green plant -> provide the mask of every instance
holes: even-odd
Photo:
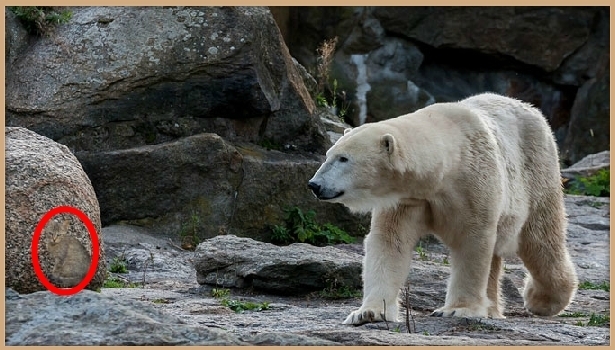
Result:
[[[603,290],[609,292],[610,292],[610,284],[607,280],[599,284],[596,284],[590,281],[584,281],[584,282],[578,284],[578,289],[585,290]]]
[[[200,225],[200,218],[198,214],[194,211],[193,211],[188,221],[182,225],[182,227],[179,233],[181,240],[181,245],[183,249],[190,250],[194,250],[200,242],[198,234],[199,229]]]
[[[423,335],[428,336],[431,334],[426,330],[424,332],[423,330]]]
[[[316,102],[317,106],[322,107],[328,108],[329,106],[328,102],[326,98],[322,92],[321,92],[316,95]]]
[[[448,256],[445,256],[442,260],[442,264],[445,265],[450,265],[449,258],[448,260]]]
[[[575,318],[582,317],[586,317],[589,315],[579,312],[576,312],[572,313],[566,313],[558,315],[560,317],[566,317]]]
[[[211,292],[211,296],[215,298],[225,298],[229,296],[230,296],[230,290],[228,289],[218,288],[214,288]]]
[[[154,299],[152,302],[156,304],[168,304],[170,300],[162,298],[157,298],[159,299]]]
[[[259,143],[260,146],[267,149],[268,150],[282,150],[282,146],[268,138],[263,138]]]
[[[67,23],[72,17],[72,12],[66,9],[62,9],[58,7],[44,6],[11,6],[9,8],[21,21],[25,28],[30,34],[44,36],[50,35],[56,25]]]
[[[315,98],[317,106],[328,108],[333,108],[342,121],[347,114],[350,104],[347,100],[345,91],[338,92],[338,83],[337,79],[330,79],[330,69],[334,58],[336,45],[338,38],[336,37],[324,41],[318,46],[317,51],[316,78],[317,85]],[[338,96],[341,96],[342,101],[339,104]]]
[[[420,243],[416,248],[415,246],[415,250],[419,255],[419,259],[423,261],[429,260],[428,259],[426,252],[423,247],[422,247]]]
[[[103,282],[103,288],[135,288],[139,285],[138,284],[123,280],[117,277],[110,277]]]
[[[316,77],[317,85],[317,89],[318,93],[324,92],[326,85],[329,81],[329,77],[330,67],[334,57],[335,49],[337,42],[337,37],[324,41],[318,46],[317,51],[317,73]]]
[[[330,299],[341,299],[358,298],[362,296],[361,290],[356,289],[345,286],[337,287],[331,286],[326,288],[319,292],[319,296],[323,298]]]
[[[597,314],[592,313],[589,320],[587,324],[587,326],[601,326],[610,323],[610,317],[609,315],[605,315]]]
[[[128,272],[127,265],[125,258],[115,257],[112,261],[110,265],[109,271],[115,273],[126,273]]]
[[[350,102],[346,100],[346,92],[342,90],[340,94],[342,98],[341,102],[338,106],[337,96],[338,98],[338,82],[336,78],[332,82],[333,87],[331,92],[332,98],[331,106],[337,111],[337,115],[339,116],[341,121],[343,122],[346,115],[350,106]]]
[[[502,329],[492,324],[487,324],[480,321],[473,323],[468,326],[468,330],[473,331],[498,331]]]
[[[221,301],[222,305],[229,308],[237,313],[242,313],[246,311],[258,311],[267,310],[270,308],[268,302],[256,303],[237,300],[231,300],[226,298]]]
[[[289,231],[286,227],[278,225],[274,225],[272,228],[271,239],[272,242],[280,244],[289,244],[293,242],[293,238],[291,236]]]
[[[333,224],[327,223],[323,225],[317,224],[315,220],[316,214],[312,209],[304,213],[300,208],[295,207],[285,209],[285,226],[275,225],[271,228],[271,234],[270,238],[273,243],[282,244],[287,244],[295,242],[308,243],[319,246],[330,244],[343,243],[353,243],[355,239],[343,230]]]
[[[590,206],[594,208],[600,208],[606,205],[606,203],[598,202],[590,202],[589,205]]]
[[[577,177],[571,181],[566,193],[577,195],[587,195],[599,197],[610,197],[610,169],[602,169],[593,175],[586,177]]]

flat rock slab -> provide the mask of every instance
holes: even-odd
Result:
[[[121,299],[86,290],[69,297],[58,296],[49,292],[39,292],[21,296],[12,290],[6,289],[6,328],[5,345],[183,345],[191,344],[214,345],[240,345],[245,344],[235,336],[217,329],[187,325],[178,319],[137,301]]]
[[[303,243],[297,243],[282,247],[232,235],[225,235],[212,238],[200,244],[195,251],[194,262],[198,283],[226,287],[235,287],[242,288],[251,287],[277,294],[299,294],[324,289],[331,286],[361,289],[361,255],[332,247],[317,247]]]
[[[289,345],[293,344],[314,345],[336,345],[331,341],[299,334],[287,334],[276,332],[242,334],[227,331],[216,325],[189,324],[178,318],[155,308],[151,303],[127,299],[86,290],[73,296],[66,297],[44,292],[21,295],[10,289],[6,289],[6,345],[116,345],[256,345]]]

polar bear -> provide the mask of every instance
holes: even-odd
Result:
[[[409,275],[413,249],[421,236],[432,233],[450,249],[451,271],[444,305],[433,312],[432,316],[481,317],[504,318],[499,282],[502,270],[502,258],[518,254],[530,274],[525,281],[524,306],[535,315],[556,315],[570,303],[576,291],[577,277],[566,246],[566,220],[557,149],[549,127],[540,111],[521,101],[491,93],[484,93],[456,102],[434,104],[410,114],[350,129],[327,151],[325,160],[308,184],[317,198],[324,201],[342,203],[354,212],[371,212],[371,229],[364,242],[365,255],[363,263],[363,305],[347,317],[343,324],[359,324],[380,320],[398,321],[398,293]]]

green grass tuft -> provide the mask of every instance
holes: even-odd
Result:
[[[211,292],[211,296],[215,298],[225,298],[229,296],[230,296],[230,290],[228,289],[214,288]]]
[[[579,283],[578,289],[583,290],[603,290],[609,292],[610,292],[610,284],[607,280],[599,284],[596,284],[590,281],[585,281],[581,283]]]
[[[126,260],[118,257],[115,257],[111,263],[110,266],[109,271],[115,273],[126,273],[128,272]]]
[[[316,214],[312,209],[304,213],[300,208],[296,207],[285,209],[286,214],[284,226],[276,225],[272,227],[270,238],[273,243],[280,244],[289,244],[298,242],[307,243],[318,246],[341,243],[353,243],[355,239],[343,230],[333,224],[327,223],[323,225],[316,223],[315,218]]]
[[[610,169],[601,169],[596,174],[586,177],[577,177],[573,180],[570,181],[570,185],[565,191],[566,193],[576,195],[586,195],[598,197],[610,197]]]
[[[221,301],[222,305],[229,308],[237,313],[242,313],[246,311],[255,311],[255,312],[269,309],[269,303],[267,302],[258,303],[236,300],[231,300],[226,298]]]
[[[67,23],[72,17],[72,12],[59,7],[43,6],[11,6],[9,8],[19,19],[30,34],[44,36],[49,36],[57,25]]]

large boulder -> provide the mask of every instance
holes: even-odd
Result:
[[[610,151],[607,150],[599,153],[587,155],[582,159],[569,167],[562,169],[562,177],[569,179],[572,179],[578,176],[585,177],[593,175],[597,172],[602,169],[610,169]]]
[[[283,224],[285,209],[296,206],[303,210],[315,209],[318,221],[335,223],[354,235],[369,224],[367,217],[354,215],[340,204],[334,205],[317,201],[307,187],[308,180],[321,164],[321,157],[286,153],[270,150],[248,143],[234,145],[215,134],[200,134],[157,145],[147,145],[130,149],[101,152],[79,152],[78,157],[87,173],[89,173],[100,203],[103,226],[123,222],[149,227],[160,233],[183,238],[196,235],[199,240],[226,233],[248,236],[267,240],[270,225]]]
[[[602,68],[609,58],[609,7],[359,7],[313,8],[298,7],[290,9],[289,46],[293,55],[308,69],[316,65],[316,45],[335,36],[339,37],[337,51],[331,67],[331,78],[338,81],[338,91],[344,91],[349,107],[345,118],[356,125],[409,113],[434,102],[456,101],[477,93],[491,91],[526,101],[541,109],[553,129],[566,163],[570,164],[585,155],[606,149],[608,136],[607,119],[604,106],[608,106],[608,73]],[[591,125],[600,130],[592,136]]]
[[[323,152],[329,145],[318,119],[312,114],[315,106],[300,78],[269,10],[264,7],[80,7],[72,8],[73,16],[68,24],[58,27],[53,38],[40,38],[6,68],[6,123],[10,126],[25,126],[68,146],[75,151],[93,151],[122,149],[149,144],[156,144],[203,132],[214,132],[228,139],[255,142],[267,141],[279,144],[291,144],[308,151]]]
[[[75,7],[69,23],[58,27],[52,38],[38,38],[7,68],[6,99],[7,124],[24,126],[68,146],[77,156],[91,180],[100,202],[103,225],[125,221],[157,228],[164,232],[197,231],[201,237],[211,237],[234,225],[255,227],[252,223],[272,216],[257,216],[262,208],[270,209],[270,203],[254,202],[241,191],[244,168],[243,157],[229,142],[247,144],[246,150],[259,144],[288,153],[291,164],[298,153],[314,158],[312,153],[323,154],[331,143],[322,123],[315,113],[315,105],[268,9],[263,7],[146,7]],[[308,193],[304,179],[292,184],[278,175],[272,177],[295,189],[276,208],[274,219],[282,216],[284,207],[305,203]],[[233,221],[235,207],[240,213],[257,207],[252,216]],[[308,171],[313,172],[318,161],[312,158]],[[258,179],[262,183],[277,187],[267,179]],[[272,165],[266,171],[282,173]],[[241,197],[244,203],[236,204],[236,197]]]
[[[16,57],[27,47],[29,38],[28,33],[14,13],[7,8],[5,8],[5,61],[7,65],[13,62]]]
[[[5,254],[5,285],[23,293],[47,290],[39,281],[34,271],[30,248],[34,232],[42,217],[50,210],[59,206],[72,206],[84,212],[93,224],[99,235],[101,231],[100,214],[99,206],[93,187],[78,161],[66,146],[60,145],[45,137],[23,128],[6,127],[5,132],[5,140],[6,154],[5,158],[6,176],[5,189],[6,193],[5,200],[6,217],[5,228],[6,249]],[[51,280],[51,274],[56,262],[47,249],[46,243],[51,237],[45,231],[38,242],[40,265],[47,278]],[[92,257],[92,250],[89,233],[77,217],[65,215],[72,223],[68,235],[75,236]],[[106,275],[106,266],[102,239],[98,236],[100,258],[96,274],[87,287],[94,290],[100,288]]]
[[[608,68],[608,63],[604,62],[607,66],[598,77],[590,79],[578,90],[576,98],[572,107],[570,121],[568,128],[568,133],[562,148],[562,158],[568,164],[572,164],[577,162],[587,155],[597,153],[610,148],[610,72]]]
[[[224,287],[255,288],[273,293],[286,295],[301,294],[333,287],[343,287],[354,289],[361,288],[361,255],[331,247],[317,247],[303,243],[297,243],[282,247],[230,235],[221,235],[201,243],[195,252],[194,262],[198,283]]]
[[[539,7],[455,7],[443,9],[436,7],[379,7],[374,10],[374,16],[380,20],[384,30],[416,40],[436,48],[470,49],[489,54],[509,56],[521,62],[539,67],[550,72],[558,68],[565,59],[579,48],[588,40],[592,21],[596,12],[593,8]]]

